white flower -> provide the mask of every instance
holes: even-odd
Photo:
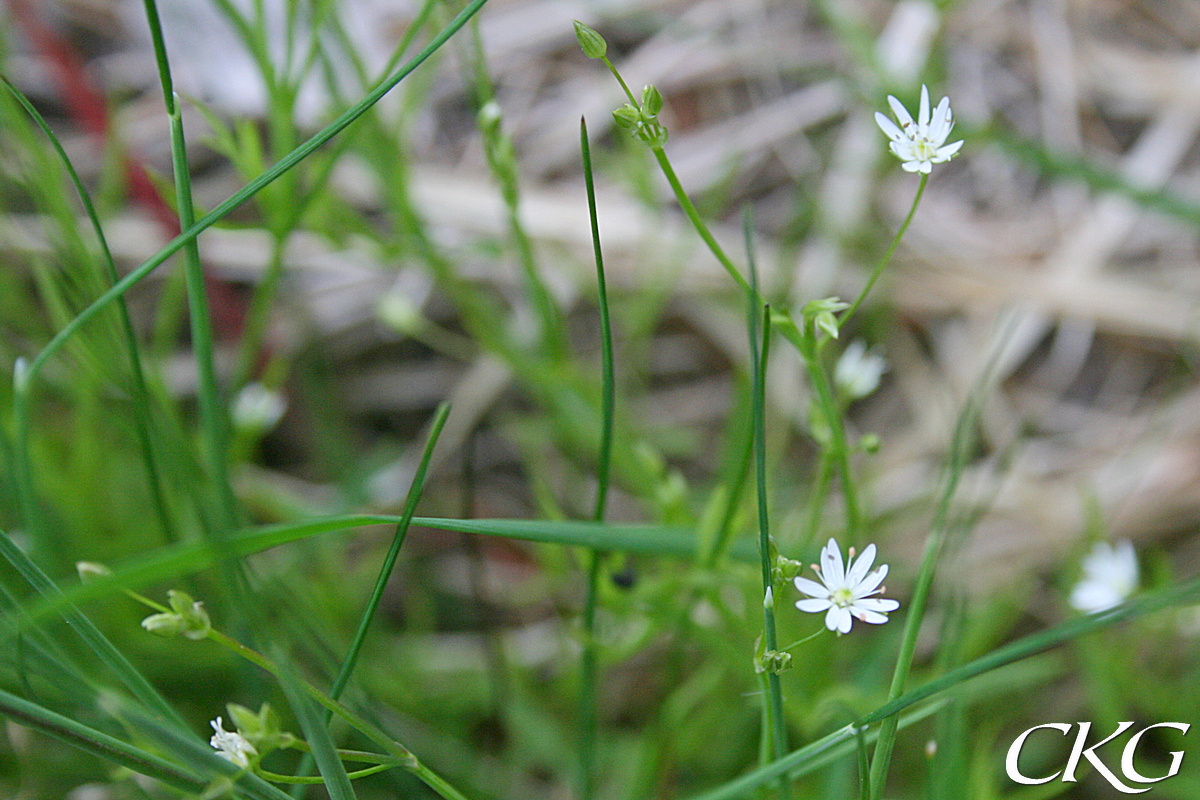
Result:
[[[882,113],[876,112],[875,117],[879,126],[891,140],[890,149],[902,162],[902,169],[911,172],[930,173],[933,164],[947,162],[958,152],[962,145],[961,140],[948,145],[944,144],[953,126],[953,117],[948,97],[943,97],[931,116],[928,89],[922,86],[918,119],[914,122],[907,110],[895,97],[889,95],[888,102],[900,126],[900,128]]]
[[[218,717],[210,723],[214,731],[214,735],[210,740],[210,745],[218,751],[217,755],[243,768],[249,768],[251,757],[258,755],[256,749],[237,731],[232,732],[226,731],[223,727],[222,717]]]
[[[1139,569],[1135,551],[1130,541],[1122,540],[1115,547],[1107,542],[1097,542],[1082,563],[1082,576],[1073,588],[1069,600],[1071,606],[1084,613],[1096,613],[1107,610],[1123,602],[1137,588]]]
[[[898,608],[900,604],[895,600],[871,597],[883,590],[879,587],[888,572],[888,566],[882,565],[868,574],[875,557],[876,549],[874,544],[868,545],[856,560],[851,549],[849,569],[844,568],[841,552],[835,540],[831,538],[821,552],[821,564],[818,571],[822,584],[800,577],[794,578],[796,589],[813,598],[798,601],[795,606],[802,611],[816,613],[826,611],[825,624],[829,630],[847,634],[851,629],[853,617],[870,624],[882,624],[888,620],[887,613]]]
[[[870,394],[877,388],[885,368],[885,363],[882,357],[868,350],[862,340],[856,340],[848,345],[836,365],[834,373],[834,383],[845,398],[852,400],[863,398]]]
[[[259,382],[246,384],[238,393],[233,402],[231,416],[237,428],[259,432],[267,432],[279,422],[286,410],[287,404],[286,399],[278,392],[269,389]]]

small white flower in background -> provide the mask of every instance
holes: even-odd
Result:
[[[238,393],[233,402],[232,409],[232,418],[236,427],[240,429],[261,432],[269,431],[278,423],[286,410],[287,404],[283,396],[278,392],[270,390],[260,383],[255,382],[246,385]]]
[[[210,745],[218,751],[217,755],[241,767],[246,768],[250,767],[250,759],[258,753],[255,749],[238,731],[231,732],[224,729],[222,717],[218,716],[215,720],[210,722],[215,734],[210,740]]]
[[[886,368],[884,359],[868,349],[860,339],[849,344],[835,366],[834,381],[838,390],[846,399],[855,400],[865,397],[873,392],[878,386],[882,375]]]
[[[1084,613],[1097,613],[1117,606],[1137,589],[1139,572],[1136,553],[1130,540],[1123,540],[1115,546],[1107,542],[1097,542],[1082,562],[1082,575],[1070,594],[1069,602],[1072,607]]]
[[[900,604],[895,600],[873,597],[884,590],[879,587],[889,571],[886,564],[869,573],[877,550],[874,544],[868,545],[856,560],[851,548],[849,569],[844,566],[839,545],[831,538],[821,552],[821,562],[819,570],[820,583],[796,576],[794,583],[797,589],[811,598],[798,601],[795,607],[809,613],[826,612],[825,623],[828,630],[848,633],[855,618],[867,623],[882,624],[888,620],[887,613],[896,610]]]
[[[395,291],[388,291],[376,305],[376,313],[379,319],[387,326],[399,333],[410,335],[421,330],[424,326],[424,318],[420,307],[405,295]]]
[[[945,146],[945,142],[953,126],[953,117],[948,98],[944,96],[931,115],[927,86],[922,85],[918,118],[915,122],[905,107],[892,95],[887,99],[900,127],[882,113],[876,112],[875,118],[879,126],[891,140],[890,149],[902,162],[902,169],[911,172],[930,173],[933,164],[949,161],[959,150],[963,144],[961,140]]]

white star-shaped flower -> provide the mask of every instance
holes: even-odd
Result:
[[[237,731],[232,732],[224,730],[222,717],[218,716],[215,720],[210,722],[215,734],[210,740],[210,745],[218,751],[217,755],[243,768],[248,768],[252,757],[257,755],[256,749]]]
[[[1082,577],[1074,587],[1069,598],[1071,606],[1084,613],[1096,613],[1107,610],[1118,605],[1137,589],[1139,572],[1136,554],[1131,541],[1123,540],[1114,546],[1107,542],[1097,542],[1082,562]]]
[[[877,551],[874,544],[868,545],[856,560],[851,548],[849,569],[844,566],[839,546],[832,537],[821,552],[821,564],[819,570],[820,584],[798,576],[793,581],[799,591],[811,597],[796,602],[797,608],[808,613],[826,612],[825,623],[828,630],[849,633],[854,618],[873,624],[882,624],[888,620],[887,613],[896,610],[900,604],[895,600],[873,597],[882,591],[880,586],[889,571],[886,564],[869,573]]]
[[[933,164],[949,161],[959,150],[963,144],[961,140],[945,146],[945,141],[954,125],[948,97],[944,97],[931,114],[927,87],[922,85],[919,113],[915,122],[902,103],[893,96],[888,95],[888,102],[900,126],[881,113],[876,112],[875,118],[879,126],[891,140],[890,149],[902,162],[902,169],[911,172],[930,173]]]
[[[860,339],[849,344],[836,364],[834,374],[834,383],[842,395],[849,400],[861,399],[872,393],[878,386],[886,367],[884,360],[881,356],[869,350]]]

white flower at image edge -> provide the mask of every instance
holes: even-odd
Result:
[[[246,768],[250,767],[250,758],[258,754],[255,748],[238,732],[226,731],[223,727],[222,717],[218,716],[215,720],[210,722],[215,734],[210,740],[210,745],[218,751],[217,755],[241,767]]]
[[[915,122],[904,106],[893,96],[888,95],[888,102],[900,126],[881,113],[876,112],[875,118],[879,126],[890,139],[890,149],[902,162],[902,168],[909,172],[929,174],[933,164],[949,161],[959,150],[963,144],[962,140],[945,145],[954,123],[948,97],[943,97],[931,115],[928,90],[922,85],[918,117]]]
[[[793,581],[797,589],[811,598],[798,601],[795,607],[809,613],[826,612],[825,623],[827,629],[845,634],[851,630],[853,619],[873,624],[882,624],[888,620],[887,613],[898,609],[899,601],[874,597],[883,590],[879,587],[889,571],[885,564],[870,572],[876,553],[876,546],[870,543],[856,560],[851,551],[849,568],[844,566],[839,546],[832,537],[820,553],[819,583],[798,576]]]
[[[1097,613],[1117,606],[1131,595],[1137,588],[1139,572],[1136,554],[1131,541],[1123,540],[1115,546],[1107,542],[1098,542],[1083,560],[1081,577],[1072,590],[1069,600],[1071,606],[1084,613]]]

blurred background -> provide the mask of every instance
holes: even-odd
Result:
[[[752,208],[760,281],[772,301],[798,308],[815,297],[854,297],[910,207],[918,178],[898,168],[873,117],[892,93],[914,110],[922,84],[951,99],[962,153],[934,169],[906,239],[844,341],[863,340],[887,361],[879,390],[849,406],[850,436],[878,435],[878,450],[854,456],[872,536],[892,569],[888,595],[908,598],[959,413],[992,369],[955,509],[962,518],[938,574],[939,599],[918,656],[929,669],[1071,616],[1066,600],[1081,558],[1098,538],[1134,542],[1147,588],[1196,574],[1200,553],[1200,385],[1196,378],[1200,256],[1200,4],[1167,0],[701,0],[490,0],[478,18],[342,137],[200,238],[221,376],[235,419],[232,468],[236,495],[252,522],[402,507],[436,404],[453,402],[421,508],[430,517],[587,518],[593,498],[600,339],[577,125],[586,116],[597,165],[599,217],[616,332],[619,436],[609,519],[695,525],[739,470],[730,432],[744,428],[748,362],[743,300],[688,226],[648,151],[613,127],[611,113],[625,98],[609,72],[579,52],[572,19],[601,31],[626,81],[663,91],[669,154],[682,182],[730,252],[741,254],[741,213]],[[561,549],[414,528],[385,598],[382,632],[362,670],[362,697],[449,771],[492,797],[571,797],[569,741],[581,562]],[[446,22],[459,7],[394,0],[229,3],[271,34],[253,54],[219,2],[161,0],[160,9],[183,112],[198,210],[212,208],[359,97],[409,31]],[[0,8],[3,73],[45,114],[94,195],[120,270],[135,268],[175,234],[168,128],[142,3],[133,0],[7,0]],[[612,556],[606,562],[607,650],[600,702],[612,797],[678,797],[727,779],[752,762],[757,714],[739,695],[697,712],[734,664],[748,665],[755,616],[752,580],[726,600],[748,619],[726,658],[711,608],[664,574],[672,562]],[[1016,731],[1050,720],[1200,717],[1194,679],[1200,612],[1181,609],[1030,667],[971,708],[1029,690],[1029,708],[975,729],[950,768],[923,763],[924,733],[899,755],[900,792],[964,781],[972,797],[1020,797],[1003,778],[1002,749]],[[70,576],[76,559],[116,562],[170,540],[149,519],[127,407],[107,377],[100,331],[47,373],[34,413],[35,461],[58,541],[25,543],[53,576]],[[99,291],[67,266],[95,246],[66,187],[45,188],[57,168],[11,101],[0,109],[0,364],[31,356]],[[259,557],[256,569],[282,586],[315,671],[336,664],[391,535],[383,528]],[[782,551],[808,562],[839,526],[835,495],[815,536],[803,536],[816,457],[803,364],[783,343],[772,354],[768,396],[775,532]],[[128,295],[167,429],[188,443],[197,388],[179,271],[172,260]],[[102,800],[144,796],[87,762],[59,764],[12,726],[0,748],[0,784],[11,797]],[[169,646],[142,642],[135,608],[102,612],[147,671],[201,721],[242,688],[237,670],[215,656],[181,671]],[[790,678],[822,700],[794,713],[797,741],[885,691],[897,629],[853,649],[863,689],[838,689],[820,677]],[[539,323],[521,273],[528,252],[563,317],[571,370],[534,355]],[[505,175],[479,133],[476,113],[494,98],[515,156],[520,235],[504,206]],[[1154,797],[1200,797],[1196,771],[1156,787]],[[852,768],[812,783],[811,797],[839,796]],[[1061,797],[1119,797],[1093,776]],[[938,635],[947,618],[965,625],[957,657]],[[195,535],[187,500],[175,500],[179,539]],[[11,481],[5,478],[4,528],[19,528]],[[179,469],[169,490],[185,497],[192,466]],[[671,629],[680,613],[696,631],[683,643]],[[818,673],[837,675],[849,656],[831,656]],[[752,536],[749,504],[735,534]],[[689,659],[724,666],[693,672]]]

